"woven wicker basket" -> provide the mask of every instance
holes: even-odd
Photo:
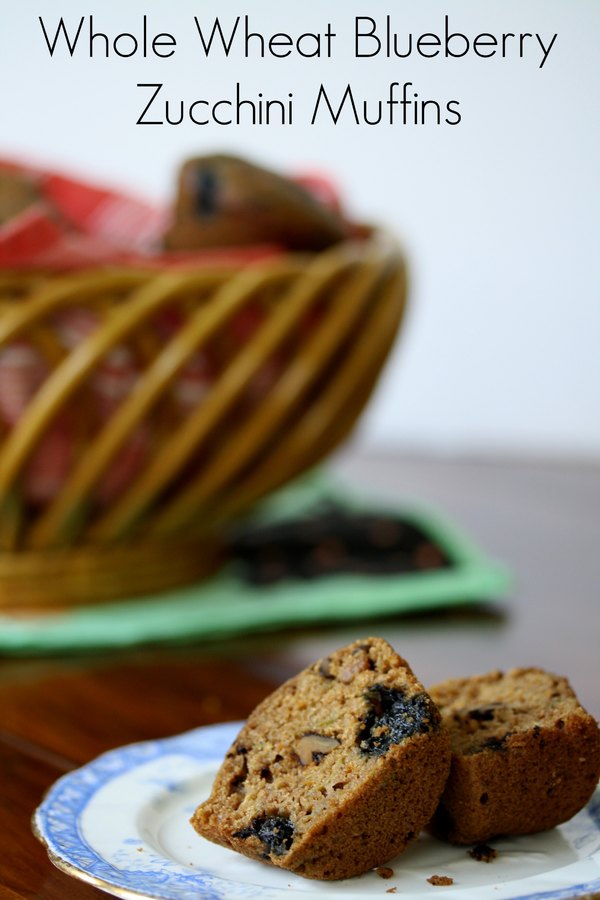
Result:
[[[319,461],[346,437],[365,405],[402,320],[406,291],[405,266],[397,246],[378,234],[366,240],[346,243],[314,256],[280,256],[250,265],[163,271],[121,268],[48,276],[18,273],[0,275],[0,355],[26,346],[44,365],[44,374],[12,428],[5,428],[0,449],[0,608],[15,610],[54,608],[161,590],[202,577],[219,563],[219,529],[266,494]],[[55,490],[31,494],[32,465],[43,465],[62,432],[69,434],[65,474]],[[106,363],[120,353],[129,366],[124,394],[103,419],[96,416],[98,381],[107,376]],[[83,313],[94,315],[96,326],[69,347],[64,335],[66,317]],[[184,377],[211,359],[209,381],[196,381],[191,406]],[[121,484],[111,492],[110,477],[121,465]]]

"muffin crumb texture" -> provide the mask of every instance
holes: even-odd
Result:
[[[441,712],[444,725],[450,733],[452,748],[451,772],[441,801],[429,829],[437,836],[458,844],[483,843],[495,836],[533,833],[551,828],[569,819],[586,804],[593,792],[600,776],[600,733],[595,719],[585,711],[565,678],[536,668],[518,668],[506,672],[494,671],[485,675],[447,681],[430,688],[431,696]]]
[[[449,734],[440,727],[440,713],[406,662],[380,637],[355,642],[312,665],[272,693],[254,710],[229,750],[215,780],[210,798],[195,811],[191,822],[198,833],[216,843],[306,877],[330,880],[346,878],[380,867],[405,849],[428,823],[439,801],[450,768]]]

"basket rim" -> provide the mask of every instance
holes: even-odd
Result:
[[[238,272],[244,269],[269,269],[285,263],[306,264],[318,257],[331,254],[351,254],[358,258],[376,250],[387,255],[404,256],[399,240],[387,228],[368,225],[364,225],[364,234],[354,235],[318,251],[297,251],[278,245],[231,245],[184,255],[176,252],[128,258],[117,258],[100,263],[75,263],[72,267],[36,266],[9,266],[0,262],[0,290],[11,280],[30,279],[33,283],[37,279],[80,281],[84,285],[90,277],[123,275],[127,273],[137,276],[158,277],[169,274],[211,273],[224,275]]]

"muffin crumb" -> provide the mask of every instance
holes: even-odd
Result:
[[[454,884],[454,880],[452,877],[443,875],[431,875],[427,880],[427,882],[435,886],[449,886]]]
[[[389,879],[394,876],[394,871],[391,867],[385,866],[381,866],[375,869],[378,876],[384,879]]]
[[[478,843],[472,849],[468,851],[469,855],[478,862],[482,862],[489,863],[497,857],[497,850],[486,844]]]

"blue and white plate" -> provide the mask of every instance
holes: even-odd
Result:
[[[474,861],[464,848],[452,847],[425,835],[391,865],[395,874],[387,881],[373,872],[342,882],[314,882],[246,858],[212,844],[195,834],[188,821],[197,804],[208,795],[215,772],[241,723],[204,727],[176,737],[131,745],[108,752],[82,768],[61,778],[51,789],[33,817],[34,831],[47,847],[51,860],[62,870],[117,897],[165,900],[290,900],[294,898],[360,898],[392,892],[413,898],[437,896],[467,900],[561,900],[600,890],[600,788],[585,809],[560,828],[537,835],[493,841],[498,856],[489,864]],[[453,886],[435,887],[426,881],[434,874],[452,877]]]

